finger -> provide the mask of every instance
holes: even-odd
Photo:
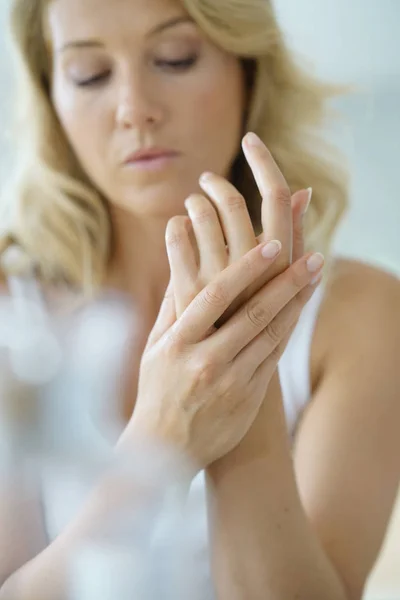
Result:
[[[280,256],[271,272],[271,278],[285,270],[292,262],[292,228],[291,195],[289,187],[283,175],[267,147],[256,135],[251,133],[245,136],[243,143],[243,150],[253,174],[262,197],[262,209],[261,214],[264,238],[263,242],[272,239],[278,239],[282,242],[283,248]]]
[[[208,340],[209,347],[206,349],[226,362],[231,361],[262,331],[267,328],[280,311],[308,285],[320,274],[325,260],[321,254],[316,253],[307,255],[288,268],[284,273],[276,277],[251,299],[226,323]]]
[[[172,280],[171,278],[167,287],[158,315],[157,319],[152,329],[148,338],[144,352],[145,352],[154,346],[172,326],[176,321],[176,317],[175,298]]]
[[[293,235],[294,244],[293,247],[293,255],[292,262],[295,262],[301,258],[304,254],[304,240],[302,239],[303,231],[302,224],[298,222],[301,221],[301,211],[304,213],[309,202],[308,201],[309,194],[308,190],[301,190],[292,195],[291,201],[292,211]],[[266,272],[261,278],[246,290],[247,297],[244,299],[242,304],[259,291],[264,285],[270,281],[271,277],[270,272]],[[263,233],[256,238],[258,243],[262,243],[264,237]],[[229,317],[233,315],[233,311],[229,313]],[[236,309],[241,308],[238,305]],[[229,320],[226,317],[225,321]]]
[[[186,200],[185,205],[188,211],[199,253],[200,267],[201,272],[205,275],[206,280],[212,279],[227,266],[228,259],[228,255],[223,233],[217,212],[210,200],[199,194],[193,194]]]
[[[242,292],[267,269],[274,263],[281,250],[281,245],[279,241],[273,241],[269,244],[260,245],[250,251],[245,255],[227,267],[210,283],[203,289],[199,293],[174,325],[173,335],[187,344],[193,344],[203,340],[206,334],[214,325],[236,298]],[[265,258],[262,253],[268,247],[269,252]]]
[[[190,219],[182,216],[175,216],[169,220],[166,231],[166,243],[167,251],[171,272],[171,276],[175,297],[176,318],[180,316],[196,294],[195,292],[198,276],[198,266],[192,244],[189,237]]]
[[[308,188],[310,189],[297,191],[292,197],[293,230],[293,261],[296,261],[303,256],[305,251],[304,244],[304,216],[308,208],[311,198],[312,192],[312,188]]]
[[[250,378],[262,376],[262,373],[269,374],[270,370],[275,368],[285,349],[302,311],[305,306],[314,293],[317,285],[308,285],[301,293],[296,296],[284,307],[264,330],[237,355],[233,362],[234,368]]]
[[[200,184],[202,188],[208,195],[218,211],[219,218],[228,247],[229,251],[229,257],[231,262],[237,260],[251,249],[257,246],[257,241],[252,223],[245,200],[235,187],[224,178],[212,173],[205,173],[200,179]]]

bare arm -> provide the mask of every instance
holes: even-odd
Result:
[[[327,337],[333,353],[326,362],[327,367],[297,434],[293,466],[284,433],[284,422],[277,382],[269,391],[261,413],[250,433],[234,451],[214,464],[207,472],[214,489],[211,507],[214,547],[213,564],[219,600],[241,600],[247,598],[300,599],[360,599],[367,578],[379,553],[398,488],[400,473],[400,404],[398,400],[400,381],[398,358],[400,354],[399,283],[384,274],[361,268],[350,270],[346,284],[339,289],[337,312],[340,322],[332,318],[332,328]]]
[[[88,541],[99,540],[115,535],[115,527],[127,527],[128,519],[147,502],[152,493],[151,489],[143,492],[143,488],[139,488],[136,481],[120,471],[109,470],[93,491],[78,517],[46,548],[31,561],[25,547],[20,555],[17,562],[6,559],[7,563],[3,562],[2,571],[3,577],[9,575],[0,590],[0,600],[66,600],[71,561],[80,547]],[[120,457],[129,458],[132,454],[132,439],[122,439],[116,451]],[[12,574],[9,573],[25,560],[29,561]],[[6,541],[11,542],[14,533],[10,528],[8,537]],[[0,517],[0,522],[4,527],[2,519],[7,519],[8,514],[2,513]],[[157,468],[162,468],[164,457],[162,457]],[[8,506],[7,511],[14,511],[14,506]],[[8,546],[4,550],[7,556]]]
[[[0,480],[0,589],[9,576],[43,550],[46,544],[38,486],[22,474],[17,475],[13,474],[8,476],[3,474]]]
[[[269,598],[276,600],[346,600],[345,589],[333,565],[329,560],[315,532],[311,529],[301,503],[296,485],[282,405],[278,380],[276,376],[270,386],[266,400],[251,430],[238,447],[208,468],[209,510],[212,539],[212,567],[216,591],[218,600],[262,600]]]

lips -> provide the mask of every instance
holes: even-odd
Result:
[[[169,149],[159,148],[152,148],[148,149],[144,149],[140,151],[131,154],[125,159],[124,164],[129,164],[150,161],[160,159],[170,158],[174,157],[178,155],[178,153],[174,151]]]

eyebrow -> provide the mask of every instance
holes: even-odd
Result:
[[[150,32],[148,36],[153,36],[162,32],[168,29],[184,23],[194,23],[193,19],[187,16],[180,16],[172,19],[159,25]],[[95,40],[75,40],[67,43],[57,50],[58,53],[64,52],[66,50],[70,48],[95,48],[93,47],[101,48],[105,46],[102,42]]]

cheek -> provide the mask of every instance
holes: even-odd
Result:
[[[208,76],[200,82],[195,93],[195,97],[191,103],[191,117],[195,132],[195,137],[203,148],[203,152],[207,152],[214,157],[214,161],[219,171],[226,171],[227,165],[233,161],[239,151],[242,132],[243,115],[245,106],[243,82],[239,66],[235,66],[208,72]]]
[[[65,134],[71,146],[79,160],[84,167],[92,167],[92,163],[96,161],[96,157],[95,148],[101,148],[100,139],[102,136],[101,128],[98,127],[102,120],[98,118],[98,107],[92,106],[85,99],[81,100],[71,91],[59,86],[55,91],[53,98],[54,106],[58,117]]]
[[[239,65],[230,58],[225,60],[221,59],[215,66],[215,68],[205,69],[198,87],[198,100],[197,111],[198,117],[204,114],[215,123],[222,123],[231,122],[232,125],[241,120],[244,107],[244,99],[243,80]]]
[[[239,90],[233,89],[228,92],[224,90],[217,84],[215,87],[204,90],[199,99],[199,104],[201,107],[201,121],[209,123],[209,128],[221,134],[228,132],[236,132],[242,118],[242,104],[240,100]]]

